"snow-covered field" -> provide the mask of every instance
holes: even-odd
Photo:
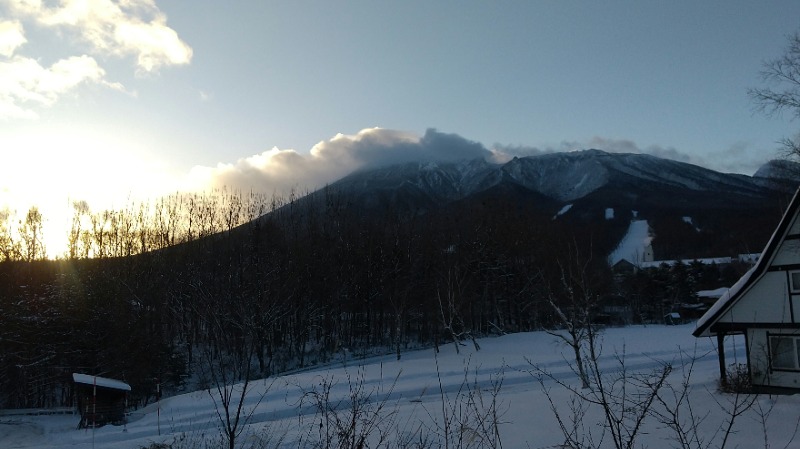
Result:
[[[243,409],[251,417],[239,441],[243,447],[253,447],[267,435],[284,447],[308,447],[320,438],[320,415],[310,392],[327,393],[328,404],[338,404],[343,417],[347,413],[350,396],[363,398],[361,418],[379,416],[372,439],[382,430],[395,441],[420,429],[430,435],[443,434],[443,416],[469,416],[469,397],[483,399],[482,411],[491,409],[492,387],[502,381],[496,398],[501,442],[503,448],[552,448],[565,441],[542,388],[547,389],[565,419],[569,417],[570,392],[551,379],[541,384],[532,373],[531,362],[550,372],[555,379],[576,386],[578,381],[571,369],[570,350],[546,332],[532,332],[479,340],[480,351],[469,343],[456,352],[453,345],[443,346],[437,356],[433,349],[405,353],[399,362],[391,355],[254,382]],[[204,437],[219,438],[219,419],[208,391],[200,391],[168,398],[133,413],[127,426],[107,426],[93,430],[76,430],[79,418],[74,415],[34,416],[0,416],[0,448],[140,448],[164,441],[183,448],[200,447]],[[712,340],[692,338],[693,325],[614,328],[603,331],[601,365],[604,371],[612,374],[620,369],[618,358],[624,353],[627,372],[650,372],[666,361],[675,367],[668,381],[678,389],[684,377],[683,365],[693,354],[695,360],[689,381],[693,414],[704,419],[700,424],[703,446],[718,447],[721,442],[719,432],[734,395],[717,393],[718,361]],[[800,396],[761,396],[752,408],[737,419],[727,447],[752,448],[765,447],[765,431],[771,448],[800,447],[800,438],[786,446],[795,430],[800,412]],[[638,447],[667,448],[678,447],[670,430],[650,416],[645,423]],[[598,443],[603,421],[600,409],[590,405],[583,419],[584,432],[592,432],[599,447],[613,447],[610,436]],[[729,339],[728,362],[744,362],[742,340]],[[457,434],[476,441],[482,437],[480,430],[460,427]],[[333,410],[326,417],[333,418]]]

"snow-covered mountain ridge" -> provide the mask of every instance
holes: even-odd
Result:
[[[458,223],[467,220],[489,223],[497,219],[518,221],[558,227],[587,235],[612,252],[634,219],[647,220],[652,231],[654,252],[662,259],[720,256],[754,252],[762,247],[800,181],[800,177],[790,176],[792,164],[770,163],[753,176],[723,173],[686,163],[640,154],[608,153],[598,149],[515,158],[500,164],[478,159],[455,162],[416,162],[358,171],[302,199],[314,203],[311,208],[335,205],[348,213],[350,217],[368,223],[372,220],[401,220],[412,216],[416,227],[433,228],[432,221]],[[693,223],[687,223],[685,217],[691,217]]]
[[[627,190],[683,190],[712,193],[723,192],[752,197],[760,197],[773,191],[788,190],[787,186],[776,182],[775,177],[784,178],[788,171],[765,168],[753,176],[721,173],[694,165],[643,154],[610,153],[599,150],[586,150],[574,152],[547,154],[513,159],[503,164],[493,164],[481,159],[452,163],[412,163],[354,173],[333,185],[347,192],[368,195],[378,191],[402,190],[436,203],[453,201],[504,183],[518,185],[562,203],[577,200],[609,186]],[[774,165],[783,168],[786,164]]]

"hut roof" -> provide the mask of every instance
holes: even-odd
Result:
[[[78,383],[93,386],[95,385],[99,387],[127,391],[131,391],[131,387],[126,383],[119,380],[84,374],[78,373],[73,373],[73,379],[75,383]]]

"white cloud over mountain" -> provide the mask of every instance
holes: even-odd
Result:
[[[313,147],[307,156],[292,150],[282,150],[275,148],[256,155],[240,159],[234,163],[221,163],[214,167],[194,167],[189,176],[189,187],[195,189],[207,187],[228,187],[238,189],[285,193],[293,189],[302,191],[314,189],[335,181],[357,170],[408,162],[456,161],[481,157],[488,158],[493,155],[484,146],[454,134],[445,134],[430,128],[422,137],[407,132],[377,128],[369,128],[352,135],[339,134],[329,140],[321,141]]]
[[[445,162],[481,158],[498,163],[504,163],[516,156],[520,157],[593,148],[611,152],[645,154],[707,167],[724,172],[726,157],[721,157],[717,164],[711,164],[673,148],[656,145],[641,147],[631,140],[596,137],[585,143],[563,142],[557,147],[536,147],[495,145],[490,151],[481,144],[454,134],[447,134],[429,128],[423,136],[403,131],[377,128],[369,128],[352,135],[339,134],[330,139],[318,142],[307,155],[291,149],[273,149],[229,163],[220,163],[213,167],[197,166],[191,169],[183,188],[189,190],[200,190],[225,187],[236,189],[285,194],[293,190],[299,193],[311,191],[338,180],[354,171],[409,162]],[[724,153],[729,156],[735,153],[742,155],[744,150],[739,146]],[[751,162],[753,172],[761,164]],[[747,163],[740,156],[737,163],[741,165]]]

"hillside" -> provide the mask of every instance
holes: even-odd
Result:
[[[413,163],[360,172],[348,176],[324,189],[325,195],[337,197],[339,202],[360,216],[384,215],[389,212],[398,218],[428,214],[435,216],[458,204],[474,213],[485,213],[484,205],[492,203],[515,204],[543,217],[548,216],[597,230],[596,241],[610,253],[616,244],[605,245],[605,239],[618,241],[624,234],[630,220],[635,218],[649,220],[655,238],[653,244],[658,259],[684,259],[756,252],[765,244],[798,182],[796,164],[785,161],[768,163],[753,176],[720,173],[690,164],[639,154],[606,153],[597,149],[567,153],[555,153],[514,159],[504,164],[492,164],[480,159],[453,163]],[[308,199],[322,204],[319,191]],[[614,209],[614,219],[605,218],[606,209]],[[693,226],[686,225],[687,216],[691,219]]]
[[[773,189],[765,179],[719,174],[684,164],[644,157],[591,151],[520,159],[496,166],[481,160],[403,165],[357,173],[310,195],[281,202],[275,210],[242,225],[209,236],[205,226],[244,213],[241,198],[210,199],[199,209],[194,197],[178,197],[163,210],[165,219],[150,233],[86,235],[85,243],[119,245],[140,241],[159,249],[128,256],[0,263],[0,409],[70,405],[69,374],[105,372],[109,377],[125,379],[133,388],[132,403],[148,404],[155,394],[157,377],[170,395],[202,387],[205,372],[223,362],[266,376],[329,362],[347,351],[362,356],[391,350],[398,357],[411,348],[446,345],[485,336],[538,330],[562,325],[551,304],[567,307],[589,297],[595,319],[614,324],[654,323],[674,308],[695,301],[694,291],[731,285],[745,267],[688,267],[621,278],[612,274],[607,261],[636,216],[650,224],[656,258],[717,257],[759,251],[781,214],[784,191]],[[626,313],[614,316],[602,311],[607,303],[623,303]],[[576,183],[568,196],[552,189],[568,179]],[[95,254],[118,254],[116,245]],[[186,218],[186,213],[197,228],[182,227]]]

